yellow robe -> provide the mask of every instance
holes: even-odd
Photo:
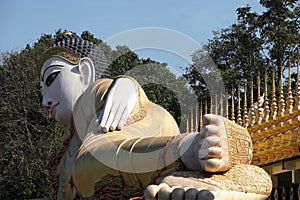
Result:
[[[141,194],[142,190],[160,176],[162,171],[165,171],[167,165],[169,170],[173,171],[181,164],[177,160],[180,153],[176,152],[171,155],[166,156],[167,143],[175,136],[179,134],[179,129],[174,119],[164,108],[149,101],[142,88],[135,81],[136,89],[138,94],[137,104],[131,114],[122,130],[105,133],[97,126],[97,114],[103,107],[106,95],[110,88],[113,84],[113,80],[107,79],[102,79],[97,81],[90,87],[86,91],[79,99],[74,107],[73,120],[69,129],[69,134],[73,134],[72,138],[56,172],[59,177],[58,199],[70,199],[74,198],[75,193],[82,197],[88,197],[95,195],[104,199],[106,198],[110,199],[114,198],[119,199]],[[171,148],[176,148],[174,144]]]

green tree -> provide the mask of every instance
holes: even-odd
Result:
[[[1,93],[0,104],[0,112],[1,148],[0,155],[1,159],[0,196],[1,199],[24,199],[42,197],[48,197],[50,189],[49,176],[49,160],[56,150],[61,133],[60,127],[56,125],[54,121],[48,118],[46,111],[41,108],[40,101],[41,98],[39,86],[39,80],[37,66],[38,58],[44,50],[53,44],[53,37],[50,35],[43,35],[31,48],[28,44],[25,49],[19,52],[2,53],[1,58],[0,74],[1,78],[0,93]]]
[[[300,37],[300,26],[299,22],[300,18],[300,5],[298,0],[260,0],[261,5],[267,9],[263,14],[258,17],[258,22],[260,37],[264,40],[263,50],[268,54],[268,58],[274,63],[277,68],[278,73],[279,77],[283,67],[286,64],[289,58],[293,63],[294,65],[299,55]]]
[[[260,14],[251,11],[251,6],[242,7],[237,9],[237,22],[233,24],[228,28],[222,29],[219,31],[214,31],[214,37],[201,49],[195,52],[193,56],[193,65],[187,67],[185,76],[198,95],[200,99],[208,96],[208,88],[205,81],[201,77],[218,71],[221,75],[225,85],[230,90],[232,85],[236,88],[240,81],[250,82],[252,79],[256,84],[256,78],[259,72],[262,77],[266,68],[270,74],[273,66],[280,72],[283,65],[286,65],[287,59],[291,59],[293,67],[297,59],[295,59],[299,54],[299,44],[300,40],[299,27],[299,5],[296,0],[276,0],[272,1],[266,0],[261,0],[260,3],[267,10]],[[209,70],[200,69],[207,65],[207,55],[211,57],[217,67],[217,71]]]

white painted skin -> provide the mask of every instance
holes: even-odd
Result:
[[[42,89],[42,95],[43,97],[42,104],[48,108],[51,115],[55,120],[64,125],[68,125],[70,121],[72,114],[73,108],[76,102],[86,88],[83,84],[77,65],[72,65],[65,61],[59,58],[51,58],[46,61],[42,67],[41,74],[40,84]]]
[[[109,92],[106,100],[106,104],[104,105],[104,109],[101,109],[99,119],[100,125],[105,132],[109,130],[122,129],[127,119],[130,115],[134,108],[137,102],[137,89],[132,79],[126,78],[119,78]]]
[[[92,62],[89,58],[82,58],[78,65],[73,65],[62,59],[54,57],[47,60],[42,66],[40,78],[40,83],[43,99],[42,104],[49,109],[50,114],[55,120],[64,125],[67,126],[70,122],[75,104],[79,98],[94,81],[94,66]],[[114,85],[109,92],[103,109],[100,112],[98,122],[104,131],[113,130],[117,128],[121,129],[135,106],[137,101],[137,96],[136,87],[133,81],[129,78],[120,78],[116,80]]]

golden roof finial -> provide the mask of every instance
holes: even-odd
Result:
[[[292,91],[291,82],[291,71],[290,60],[288,60],[288,91],[286,103],[287,106],[286,113],[291,114],[293,113],[293,103],[294,103]]]
[[[213,100],[211,96],[210,101],[210,114],[213,114]]]
[[[245,80],[244,87],[244,108],[243,121],[243,125],[246,129],[248,126],[248,119],[247,104],[247,83]]]
[[[237,117],[237,123],[240,125],[242,125],[241,111],[241,107],[240,102],[241,101],[240,96],[240,83],[238,83],[238,90],[237,88],[238,96],[238,106],[237,110],[238,108]]]
[[[263,114],[263,110],[262,110],[260,102],[261,102],[261,87],[260,72],[258,72],[257,83],[258,90],[257,93],[257,108],[256,115],[257,123],[260,125],[262,121]]]
[[[255,115],[254,103],[253,98],[253,80],[251,80],[250,85],[250,112],[249,116],[250,114],[249,121],[250,119],[249,126],[253,126],[254,125],[256,120]]]
[[[223,102],[222,95],[220,95],[220,115],[223,116],[223,108],[224,110],[223,106]]]
[[[196,105],[195,108],[195,132],[198,132],[198,105]]]
[[[193,121],[193,110],[191,107],[190,114],[190,131],[193,132],[194,132]]]
[[[296,87],[296,91],[295,102],[296,100],[295,106],[294,108],[298,110],[300,110],[300,67],[299,65],[300,57],[298,57],[297,62],[297,80]]]
[[[186,133],[189,133],[190,132],[189,125],[189,120],[187,116],[186,125]]]
[[[277,103],[276,94],[275,79],[275,69],[273,66],[272,73],[272,97],[271,112],[271,117],[274,121],[276,119],[277,115],[277,109],[278,111]]]
[[[229,118],[229,114],[228,105],[229,107],[228,102],[228,89],[226,86],[225,93],[225,118],[229,119],[227,118]]]
[[[267,68],[265,68],[264,81],[264,121],[267,122],[268,122],[269,118],[270,111],[268,99],[268,83]]]
[[[218,97],[216,93],[215,98],[215,114],[218,115]]]
[[[200,108],[199,111],[200,109],[199,116],[199,130],[201,133],[201,130],[203,126],[203,121],[202,117],[203,113],[203,103],[201,100],[200,104]]]
[[[284,116],[285,110],[285,106],[286,106],[284,98],[283,85],[283,73],[282,68],[280,72],[279,88],[280,89],[279,102],[278,106],[279,108],[279,116],[282,117]]]
[[[235,121],[235,114],[234,110],[235,112],[234,107],[234,89],[232,84],[231,98],[232,102],[231,100],[231,120],[234,121]]]

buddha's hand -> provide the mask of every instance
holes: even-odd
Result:
[[[224,124],[224,120],[225,120],[222,116],[210,114],[205,114],[203,121],[203,127],[200,133],[193,133],[189,134],[184,138],[180,148],[181,159],[187,168],[191,170],[203,170],[209,172],[216,172],[225,171],[229,169],[229,160],[228,143],[226,131]]]
[[[104,132],[106,132],[110,130],[121,129],[124,125],[130,114],[133,110],[136,104],[137,100],[137,93],[135,84],[132,79],[123,77],[125,78],[119,78],[114,81],[112,86],[107,95],[104,106],[100,113],[98,120],[100,125]]]

